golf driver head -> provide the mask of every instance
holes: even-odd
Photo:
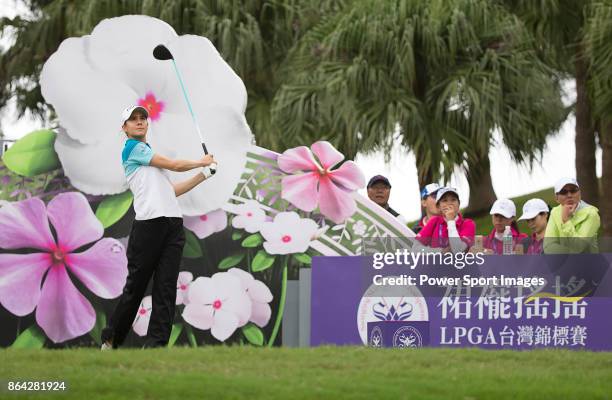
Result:
[[[173,59],[173,56],[166,46],[162,44],[158,45],[154,48],[153,53],[154,58],[158,59],[159,60],[169,60]]]

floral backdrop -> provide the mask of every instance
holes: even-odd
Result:
[[[32,132],[15,143],[2,157],[0,175],[0,345],[31,348],[100,345],[100,335],[123,287],[127,273],[126,247],[134,213],[119,157],[125,138],[121,135],[119,115],[127,104],[141,104],[149,109],[151,122],[148,141],[156,152],[172,157],[198,159],[202,151],[171,67],[150,57],[150,49],[163,42],[175,56],[191,94],[194,109],[208,145],[221,166],[215,176],[180,198],[186,239],[177,286],[176,313],[169,346],[179,343],[197,346],[223,342],[258,346],[279,344],[288,279],[297,279],[299,268],[309,268],[315,255],[351,255],[363,253],[363,237],[408,237],[411,231],[355,191],[365,186],[365,178],[355,163],[348,161],[330,143],[322,141],[276,153],[252,145],[252,135],[245,120],[246,94],[244,85],[205,37],[178,36],[169,25],[150,17],[132,16],[103,20],[88,36],[67,39],[45,64],[41,77],[42,93],[58,114],[59,127]],[[152,299],[146,295],[138,309],[127,344],[140,345],[147,331]],[[194,173],[171,173],[171,180],[182,180]],[[146,38],[134,32],[148,32]]]

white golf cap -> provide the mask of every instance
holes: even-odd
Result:
[[[431,183],[429,184],[428,184],[422,189],[421,194],[421,198],[424,199],[429,196],[437,192],[441,187],[439,184],[435,183]]]
[[[457,197],[459,200],[459,195],[457,189],[449,187],[442,187],[438,189],[436,195],[436,203],[440,201],[445,194],[451,192],[449,193],[454,193]]]
[[[579,188],[578,182],[573,178],[563,177],[556,182],[554,188],[555,194],[559,193],[563,188],[564,186],[569,184],[575,186]]]
[[[138,109],[139,110],[143,112],[146,116],[148,119],[149,115],[148,111],[145,107],[137,105],[133,105],[126,108],[122,111],[121,121],[121,125],[123,125],[131,116],[134,111]]]
[[[549,209],[547,205],[543,200],[537,198],[533,198],[526,202],[523,206],[523,215],[518,220],[524,220],[531,219],[537,216],[539,213],[544,212],[548,213]]]
[[[490,215],[499,214],[507,218],[510,218],[516,216],[516,209],[515,205],[512,200],[506,199],[497,199],[494,203],[490,211]]]

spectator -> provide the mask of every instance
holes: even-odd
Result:
[[[435,215],[439,215],[439,210],[436,201],[436,195],[441,186],[436,183],[430,183],[423,188],[421,192],[421,204],[423,211],[423,216],[412,228],[415,234],[418,234],[427,223],[431,217]]]
[[[494,227],[491,233],[484,239],[484,248],[487,249],[492,250],[493,254],[503,254],[503,237],[506,226],[510,226],[513,240],[513,244],[512,248],[514,249],[517,244],[521,243],[523,239],[527,237],[527,235],[520,232],[517,224],[515,220],[516,214],[516,208],[514,203],[508,199],[497,199],[494,203],[490,211]]]
[[[545,234],[544,253],[586,253],[598,251],[597,236],[600,225],[600,220],[598,209],[582,200],[580,188],[577,181],[571,178],[562,178],[554,186],[556,201],[560,204],[552,209],[549,222]]]
[[[532,232],[531,236],[524,239],[521,244],[522,245],[524,254],[543,254],[543,243],[549,216],[549,209],[547,204],[542,199],[534,198],[526,202],[523,206],[523,214],[518,220],[526,220]]]
[[[460,202],[458,193],[455,188],[443,187],[438,190],[436,196],[436,203],[440,211],[440,215],[435,215],[431,217],[426,225],[419,233],[416,237],[421,244],[435,248],[444,248],[454,253],[466,251],[473,244],[475,231],[475,224],[473,220],[469,219],[464,219],[459,211]]]
[[[369,199],[373,201],[399,220],[404,226],[407,222],[403,216],[389,206],[388,202],[390,195],[391,185],[388,179],[381,175],[376,175],[370,179],[367,185],[367,192]]]

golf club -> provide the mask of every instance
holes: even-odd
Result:
[[[177,77],[185,100],[192,118],[193,123],[201,141],[202,149],[203,147],[204,154],[208,154],[206,146],[194,112],[190,101],[188,96],[180,73],[177,66],[174,58],[172,54],[166,46],[162,44],[155,46],[153,51],[153,55],[155,59],[164,61],[167,60],[172,60],[175,72]],[[209,166],[212,175],[216,173],[217,165],[218,164],[214,163]]]

